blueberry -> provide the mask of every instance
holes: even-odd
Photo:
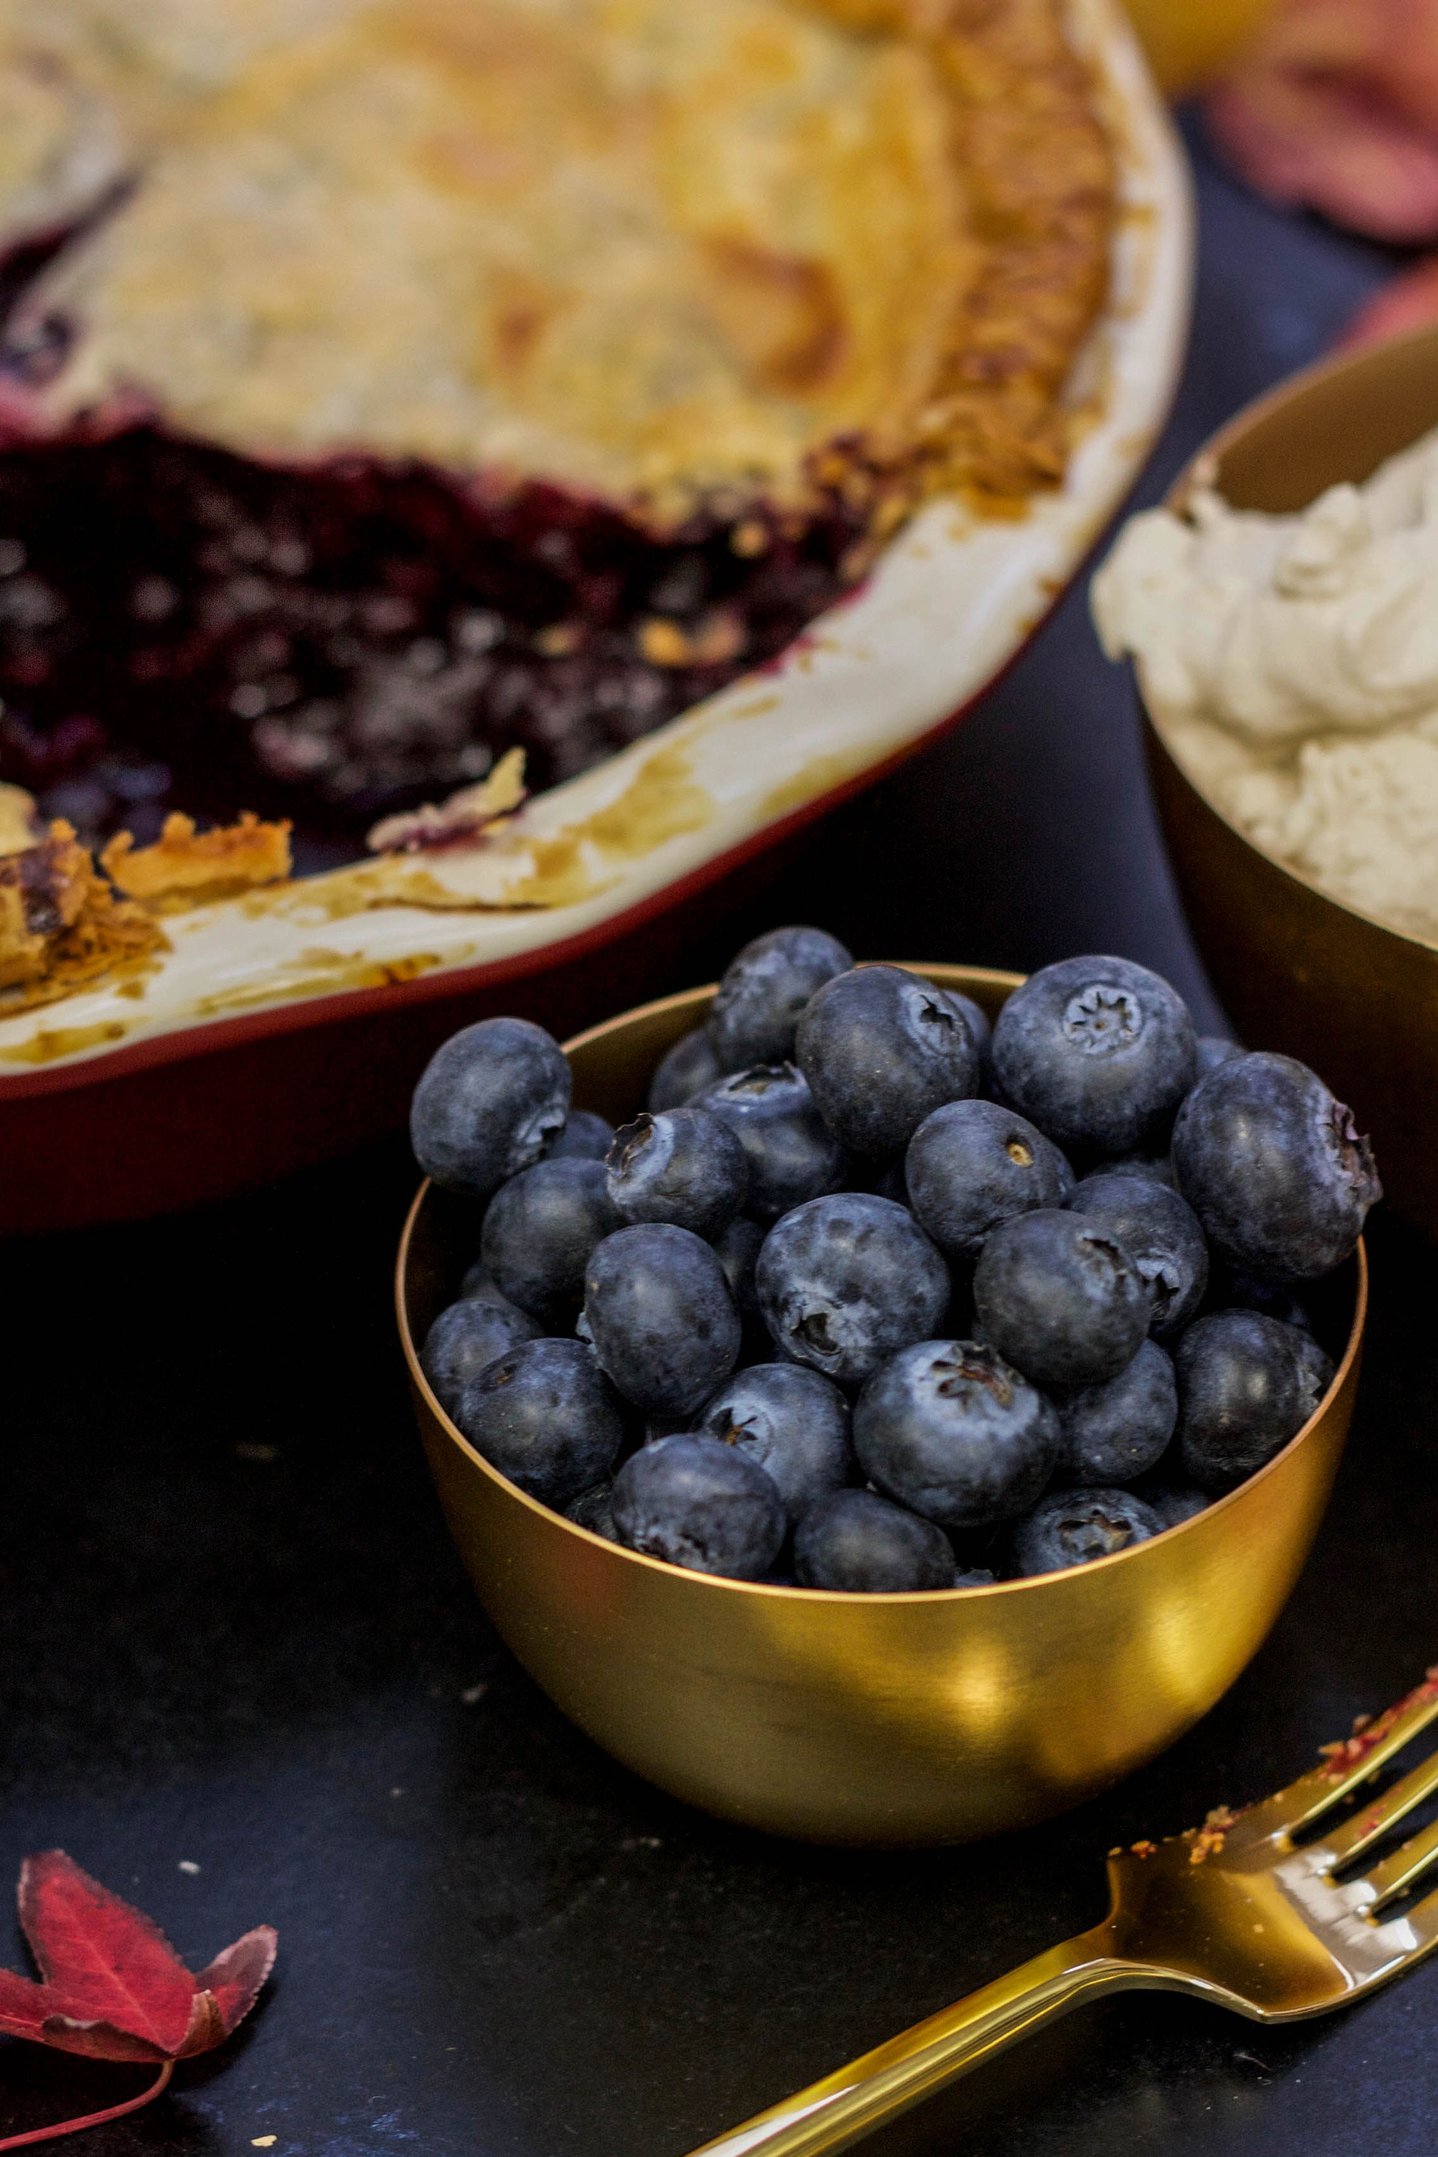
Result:
[[[518,1018],[495,1018],[469,1026],[446,1041],[430,1060],[414,1092],[410,1118],[411,1143],[420,1168],[439,1185],[484,1197],[507,1178],[536,1162],[567,1120],[571,1093],[570,1070],[557,1044],[542,1028]]]
[[[974,1269],[973,1292],[979,1330],[1007,1360],[1036,1383],[1081,1386],[1097,1384],[1115,1376],[1131,1362],[1147,1332],[1153,1304],[1152,1293],[1125,1247],[1106,1227],[1071,1211],[1037,1210],[1003,1221],[986,1240]]]
[[[980,1053],[964,1010],[951,994],[898,967],[874,965],[857,968],[828,982],[811,1000],[798,1024],[796,1056],[824,1122],[847,1149],[864,1155],[882,1155],[906,1146],[922,1119],[944,1103],[975,1094],[980,1074]]]
[[[1079,957],[1042,968],[1008,998],[995,1024],[992,1053],[996,1083],[1003,1096],[1062,1146],[1116,1156],[1134,1150],[1172,1115],[1195,1079],[1195,1034],[1188,1010],[1170,985],[1148,969],[1117,957]]]
[[[610,1200],[604,1167],[596,1161],[572,1158],[542,1161],[506,1181],[490,1202],[481,1233],[481,1258],[504,1294],[514,1303],[549,1326],[569,1325],[583,1295],[586,1263],[597,1244],[620,1226],[620,1217]]]
[[[666,1224],[645,1223],[621,1229],[596,1246],[587,1267],[584,1308],[598,1363],[628,1400],[648,1417],[685,1418],[693,1414],[728,1376],[737,1360],[741,1335],[740,1319],[719,1261],[709,1246],[689,1230]]]
[[[1258,1311],[1306,1331],[1312,1331],[1312,1316],[1290,1282],[1264,1280],[1258,1276],[1224,1267],[1213,1284],[1213,1302],[1218,1307],[1236,1307]]]
[[[619,1130],[606,1160],[609,1196],[622,1219],[630,1222],[660,1221],[687,1228],[710,1240],[738,1213],[748,1192],[749,1170],[745,1150],[729,1124],[695,1104],[653,1115],[643,1113]]]
[[[763,1225],[741,1214],[733,1220],[713,1240],[713,1248],[723,1270],[732,1296],[743,1317],[758,1316],[758,1307],[754,1276],[759,1252],[767,1232]]]
[[[1130,1482],[1155,1466],[1169,1445],[1176,1427],[1178,1407],[1175,1376],[1171,1359],[1153,1340],[1146,1340],[1128,1367],[1110,1380],[1063,1395],[1056,1402],[1063,1438],[1062,1475],[1071,1483],[1102,1486]]]
[[[1207,1288],[1209,1268],[1207,1247],[1196,1216],[1178,1192],[1155,1180],[1104,1171],[1081,1180],[1068,1199],[1068,1207],[1113,1232],[1130,1256],[1154,1296],[1150,1331],[1159,1341],[1177,1335],[1198,1311]]]
[[[661,1437],[630,1457],[615,1479],[612,1498],[613,1516],[620,1540],[633,1549],[695,1571],[744,1579],[759,1579],[774,1564],[783,1542],[787,1521],[778,1490],[763,1468],[741,1451],[707,1435],[678,1434]]]
[[[947,1528],[980,1527],[1017,1516],[1032,1506],[1046,1486],[1058,1460],[1062,1438],[1054,1406],[988,1346],[969,1341],[929,1340],[907,1347],[878,1370],[863,1389],[854,1411],[854,1444],[862,1468],[881,1492]]]
[[[1225,1037],[1210,1035],[1199,1035],[1196,1042],[1197,1056],[1197,1076],[1201,1079],[1211,1070],[1243,1054],[1238,1044]]]
[[[705,1092],[696,1103],[730,1125],[748,1156],[750,1176],[747,1210],[757,1218],[770,1222],[803,1201],[838,1190],[845,1178],[846,1161],[841,1147],[818,1115],[806,1081],[793,1064],[762,1065],[730,1076]]]
[[[798,1364],[755,1364],[732,1375],[707,1402],[694,1421],[694,1429],[727,1442],[754,1459],[775,1480],[790,1520],[797,1520],[813,1503],[845,1481],[851,1464],[849,1406],[840,1389],[820,1373]]]
[[[1138,1178],[1161,1184],[1170,1189],[1178,1188],[1169,1155],[1134,1153],[1100,1163],[1091,1174]]]
[[[620,1401],[586,1349],[576,1341],[545,1338],[518,1345],[490,1363],[465,1385],[453,1418],[475,1449],[520,1489],[544,1503],[561,1508],[608,1474],[619,1454],[626,1434]]]
[[[814,928],[792,927],[776,929],[748,943],[725,971],[710,1012],[710,1030],[722,1069],[735,1070],[756,1064],[784,1061],[792,1056],[798,1018],[814,993],[827,981],[853,967],[852,955],[834,937]]]
[[[570,1502],[564,1509],[567,1519],[610,1542],[617,1542],[619,1538],[613,1515],[612,1496],[612,1479],[607,1478],[592,1486]]]
[[[974,1255],[988,1232],[999,1222],[1029,1209],[1059,1207],[1073,1187],[1073,1173],[1059,1149],[1022,1116],[989,1100],[974,1098],[949,1103],[933,1111],[919,1126],[909,1145],[905,1163],[907,1193],[915,1215],[942,1249],[952,1254]]]
[[[1351,1113],[1306,1065],[1285,1056],[1262,1052],[1242,1055],[1211,1070],[1184,1102],[1174,1130],[1173,1151],[1179,1184],[1215,1249],[1236,1267],[1274,1278],[1313,1278],[1331,1270],[1353,1251],[1369,1208],[1382,1194],[1368,1141],[1357,1133]]]
[[[990,1069],[992,1038],[992,1023],[986,1011],[976,1000],[961,992],[951,989],[947,993],[967,1020],[978,1052],[981,1077],[986,1076]]]
[[[499,1296],[493,1299],[465,1298],[442,1311],[429,1329],[418,1360],[441,1406],[452,1416],[466,1381],[511,1347],[537,1337],[540,1329],[530,1317]]]
[[[1206,1509],[1211,1501],[1209,1494],[1191,1488],[1162,1486],[1147,1488],[1143,1494],[1144,1500],[1157,1515],[1165,1528],[1179,1525]]]
[[[932,1335],[943,1320],[952,1293],[948,1271],[938,1251],[904,1207],[865,1193],[845,1193],[809,1201],[786,1215],[771,1229],[759,1257],[755,1280],[761,1312],[775,1342],[785,1354],[848,1386],[859,1383],[899,1348]]]
[[[991,1569],[980,1567],[956,1569],[952,1585],[956,1588],[967,1588],[989,1586],[995,1584],[996,1576]]]
[[[1115,1488],[1058,1491],[1044,1498],[1014,1530],[1012,1551],[1015,1571],[1026,1577],[1068,1569],[1104,1558],[1160,1533],[1165,1524],[1151,1506],[1130,1492]]]
[[[907,1592],[950,1588],[955,1582],[953,1550],[941,1528],[884,1498],[863,1490],[841,1489],[819,1499],[805,1513],[796,1530],[794,1550],[796,1578],[802,1587],[860,1593]]]
[[[603,1160],[614,1138],[614,1128],[602,1117],[591,1111],[571,1109],[567,1121],[549,1148],[546,1158],[550,1160],[573,1158]]]
[[[461,1294],[463,1298],[503,1302],[508,1302],[481,1259],[476,1258],[465,1271],[461,1284]]]
[[[1178,1342],[1175,1357],[1179,1388],[1179,1447],[1184,1470],[1193,1484],[1214,1494],[1233,1488],[1272,1458],[1311,1417],[1333,1376],[1333,1364],[1309,1335],[1261,1313],[1230,1309],[1199,1319]]]
[[[703,1025],[684,1034],[660,1061],[653,1074],[647,1098],[648,1108],[654,1115],[684,1104],[718,1081],[724,1073],[708,1025]]]

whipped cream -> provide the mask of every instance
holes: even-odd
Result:
[[[1210,488],[1193,489],[1182,513],[1158,509],[1131,519],[1091,585],[1094,617],[1107,654],[1134,659],[1145,702],[1170,749],[1201,792],[1263,850],[1310,877],[1332,896],[1408,934],[1438,941],[1438,435],[1437,430],[1383,466],[1363,486],[1336,485],[1295,516],[1235,510]]]

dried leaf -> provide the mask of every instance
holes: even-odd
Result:
[[[1389,241],[1419,242],[1438,236],[1438,0],[1281,0],[1243,64],[1207,103],[1208,126],[1218,146],[1256,188],[1281,202],[1311,206],[1343,225]]]
[[[156,2095],[166,2085],[173,2061],[207,2051],[224,2040],[247,2014],[273,1967],[277,1937],[270,1926],[258,1927],[224,1950],[198,1977],[191,1974],[154,1922],[92,1879],[63,1852],[49,1851],[26,1859],[20,1872],[19,1917],[41,1976],[40,1983],[0,1969],[0,2032],[83,2056],[118,2062],[160,2064],[164,2071],[147,2095]],[[0,2149],[71,2131],[77,2122],[1,2142]]]

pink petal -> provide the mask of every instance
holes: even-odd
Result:
[[[1346,348],[1380,342],[1414,331],[1438,320],[1438,258],[1429,258],[1389,283],[1370,299],[1348,326],[1339,342]]]

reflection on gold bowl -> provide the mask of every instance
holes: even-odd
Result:
[[[1146,714],[1146,749],[1160,818],[1192,931],[1217,992],[1244,1040],[1295,1055],[1315,1067],[1370,1131],[1389,1200],[1395,1208],[1438,1235],[1438,949],[1357,912],[1260,850],[1194,788]],[[1173,490],[1174,503],[1199,471],[1236,506],[1281,513],[1300,509],[1340,480],[1362,481],[1382,462],[1438,425],[1438,328],[1319,364],[1248,407],[1216,436]]]
[[[1366,1301],[1363,1249],[1332,1285],[1339,1372],[1316,1416],[1263,1472],[1194,1519],[1148,1543],[1066,1574],[963,1591],[850,1596],[723,1580],[673,1568],[593,1536],[520,1493],[469,1447],[428,1389],[415,1350],[475,1249],[476,1212],[425,1184],[405,1225],[397,1269],[398,1319],[423,1441],[450,1528],[482,1600],[510,1649],[561,1709],[624,1764],[683,1799],[758,1828],[828,1842],[893,1844],[956,1841],[1035,1821],[1065,1808],[1138,1766],[1180,1735],[1218,1699],[1254,1654],[1287,1598],[1319,1523],[1351,1416]],[[642,1100],[654,1061],[709,1008],[706,988],[630,1012],[568,1043],[577,1104],[622,1119]],[[922,966],[929,979],[971,993],[994,1013],[1020,977],[953,966]]]

